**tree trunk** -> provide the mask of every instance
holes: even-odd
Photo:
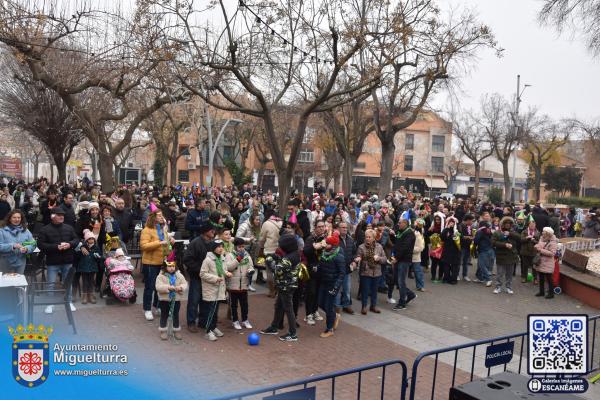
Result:
[[[393,173],[393,169],[395,150],[395,146],[393,136],[391,140],[381,140],[381,147],[382,153],[381,155],[382,159],[381,166],[379,188],[379,193],[382,198],[386,196],[390,191],[390,184],[392,180]]]
[[[34,162],[33,163],[33,179],[34,181],[38,179],[39,165],[39,158],[36,158]]]
[[[58,174],[58,181],[64,182],[67,183],[66,174],[66,160],[60,159],[56,160],[55,158],[55,164],[57,168]]]
[[[474,163],[475,174],[474,191],[474,196],[476,201],[478,200],[479,196],[480,176],[480,170],[481,168],[479,163]]]
[[[113,163],[109,155],[101,152],[98,156],[98,168],[100,176],[100,181],[102,189],[102,192],[107,193],[114,191],[115,187],[113,165]]]
[[[50,183],[54,183],[55,182],[54,177],[54,165],[51,161],[50,164]]]
[[[504,161],[502,161],[503,172],[504,182],[504,200],[506,201],[510,201],[512,193],[511,192],[511,178],[509,174],[509,168],[508,164],[509,160],[507,159]]]
[[[169,185],[175,186],[177,182],[177,162],[178,160],[176,156],[174,157],[170,157],[169,162],[170,177],[169,178]]]
[[[263,183],[265,169],[265,165],[267,164],[260,163],[260,164],[257,176],[257,185],[260,189],[262,187]]]
[[[285,171],[280,171],[282,172],[277,171],[278,181],[278,191],[279,195],[278,200],[278,207],[280,214],[286,209],[289,198],[291,191],[291,176],[288,176]]]

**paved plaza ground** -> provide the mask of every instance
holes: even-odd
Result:
[[[148,323],[144,318],[140,304],[105,306],[103,300],[95,305],[77,305],[75,316],[80,336],[97,338],[98,343],[118,343],[120,347],[139,357],[143,354],[143,362],[164,373],[174,373],[181,377],[183,384],[190,387],[189,398],[204,398],[305,377],[389,359],[403,359],[410,370],[417,353],[480,339],[526,331],[526,316],[531,313],[584,313],[596,316],[600,311],[584,305],[569,297],[562,295],[550,300],[534,297],[536,289],[531,283],[523,284],[516,278],[514,285],[515,295],[492,294],[492,289],[479,284],[461,281],[457,285],[433,284],[426,277],[426,290],[404,311],[394,312],[381,293],[379,300],[382,314],[345,315],[333,338],[319,339],[325,321],[311,327],[302,322],[298,333],[300,340],[296,343],[282,343],[274,336],[261,337],[261,345],[253,347],[246,345],[247,331],[235,332],[226,318],[226,306],[222,304],[219,325],[226,336],[213,343],[204,339],[203,333],[193,334],[183,329],[183,341],[161,341],[158,336],[158,319]],[[265,295],[264,288],[259,286],[259,292],[250,295],[250,319],[256,331],[267,326],[272,317],[273,301]],[[441,357],[437,372],[436,398],[446,399],[453,373],[451,357]],[[50,316],[43,314],[40,307],[35,313],[36,323],[52,323],[60,336],[76,342],[66,324],[64,310],[57,310]],[[434,360],[428,359],[419,369],[417,398],[430,398]],[[379,393],[382,376],[380,369],[363,374],[363,398],[374,398]],[[398,398],[400,371],[399,367],[390,367],[386,372],[386,398]],[[336,398],[355,398],[356,376],[336,381]],[[456,382],[466,382],[469,376],[471,353],[458,355]],[[476,375],[484,373],[480,349],[477,354]],[[318,394],[329,395],[329,386],[322,384],[318,386]],[[354,310],[360,311],[359,303],[353,294]],[[180,315],[185,325],[185,301]],[[141,279],[136,276],[140,296],[142,292]],[[133,355],[129,366],[138,365]],[[414,281],[409,279],[409,287],[414,288]],[[508,367],[516,369],[514,362]],[[135,375],[135,369],[129,373]]]

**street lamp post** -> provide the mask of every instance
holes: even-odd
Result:
[[[520,84],[520,75],[517,75],[516,107],[514,117],[514,123],[515,135],[518,136],[519,122],[518,118],[519,114],[519,108],[521,101],[521,97],[526,88],[532,86],[526,83],[521,91]],[[513,156],[512,174],[511,197],[512,202],[516,202],[516,167],[517,151],[519,143],[517,142]]]

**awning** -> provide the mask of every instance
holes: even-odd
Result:
[[[424,179],[426,184],[430,189],[447,189],[447,186],[445,182],[442,178],[433,177],[433,178],[428,177]]]

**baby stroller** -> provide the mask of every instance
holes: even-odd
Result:
[[[122,303],[128,302],[133,305],[136,302],[137,296],[134,279],[132,274],[134,268],[129,259],[125,257],[123,250],[119,248],[115,252],[114,257],[107,258],[105,262],[106,267],[105,274],[106,274],[105,285],[103,289],[103,295],[105,296],[107,305],[114,304],[118,300]]]

